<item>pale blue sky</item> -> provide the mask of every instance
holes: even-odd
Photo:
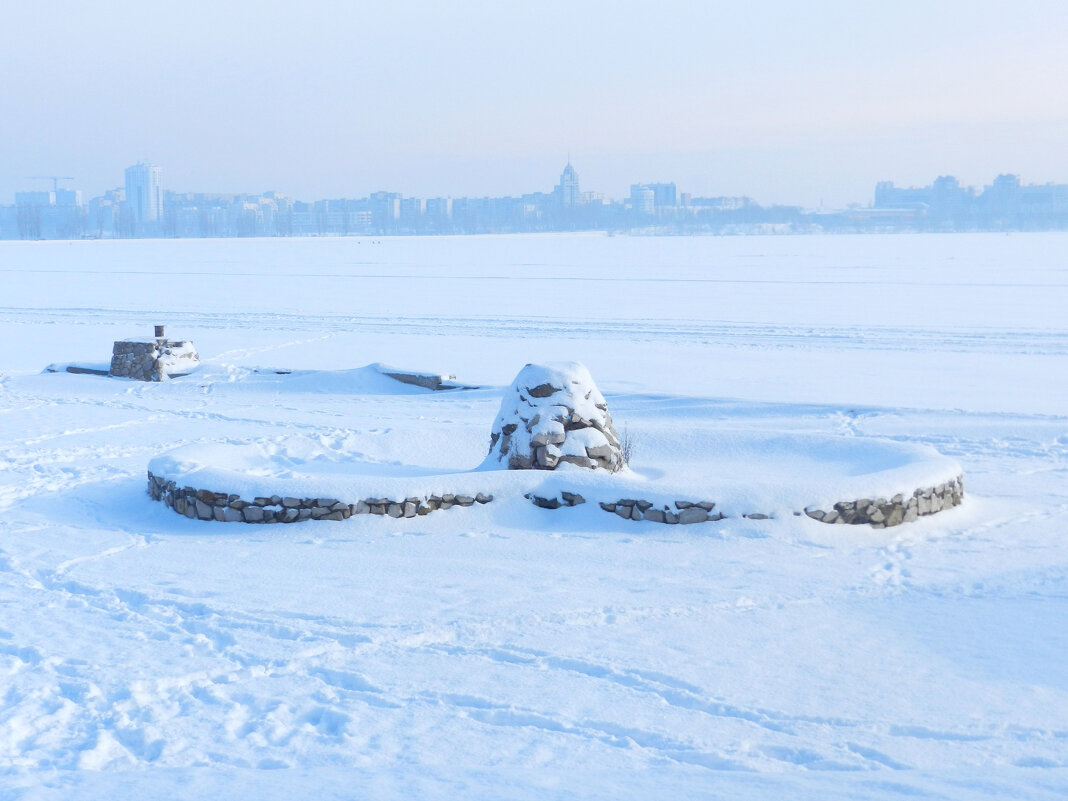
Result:
[[[593,2],[587,3],[283,2],[236,0],[161,2],[6,3],[0,25],[0,203],[11,203],[14,190],[46,187],[23,176],[69,174],[88,196],[121,184],[123,167],[142,159],[162,165],[166,187],[183,191],[280,191],[299,198],[358,196],[383,188],[421,196],[507,194],[551,189],[569,151],[585,188],[622,197],[631,181],[673,180],[695,194],[749,194],[761,201],[835,205],[870,200],[875,180],[923,184],[944,172],[979,185],[1001,172],[1018,172],[1027,182],[1068,181],[1068,4],[1062,0],[841,2]]]

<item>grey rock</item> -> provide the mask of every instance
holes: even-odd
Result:
[[[678,522],[681,524],[690,524],[708,521],[708,514],[705,510],[695,506],[690,507],[682,510],[678,514]]]

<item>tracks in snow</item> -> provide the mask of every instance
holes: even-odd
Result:
[[[124,309],[98,308],[65,309],[0,307],[0,323],[86,325],[139,325],[147,317],[155,319],[165,316],[176,325],[191,329],[273,331],[315,335],[301,338],[298,342],[313,342],[339,334],[366,334],[524,339],[604,339],[634,342],[668,342],[748,348],[824,350],[854,350],[1045,355],[1068,355],[1068,330],[924,328],[920,327],[776,325],[694,319],[633,318],[586,321],[546,317],[463,317],[412,316],[400,321],[391,316],[327,314],[315,315],[272,313],[175,313],[162,310],[131,311]]]

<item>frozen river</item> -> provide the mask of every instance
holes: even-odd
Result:
[[[413,798],[1062,799],[1068,790],[1068,234],[646,238],[607,235],[0,243],[0,798],[231,797]],[[883,438],[935,447],[963,465],[967,495],[962,507],[896,529],[822,525],[806,518],[725,521],[682,527],[628,521],[588,508],[550,512],[517,500],[403,520],[357,517],[342,522],[263,527],[188,521],[149,501],[143,483],[148,460],[177,446],[313,441],[326,451],[359,452],[361,471],[465,470],[482,460],[502,390],[524,363],[575,359],[589,366],[617,420],[636,436],[635,462],[652,467],[684,462],[716,485],[717,455],[700,445],[750,433]],[[113,339],[148,335],[155,323],[194,341],[205,361],[202,372],[159,385],[40,371],[51,362],[106,362]],[[372,392],[338,372],[375,362],[447,372],[480,389],[458,393]],[[256,368],[328,371],[299,383],[251,378]]]

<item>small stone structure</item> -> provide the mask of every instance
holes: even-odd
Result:
[[[835,503],[829,511],[812,506],[805,509],[805,514],[814,519],[831,524],[869,524],[874,528],[892,527],[957,506],[963,501],[963,476],[958,477],[939,485],[915,490],[910,496],[898,494],[889,499],[883,498],[869,498]]]
[[[154,500],[163,502],[177,513],[192,519],[208,521],[258,523],[291,523],[309,520],[343,520],[355,515],[366,514],[388,516],[394,518],[409,518],[426,515],[433,511],[446,510],[455,506],[464,507],[492,502],[494,496],[481,493],[471,496],[459,494],[432,495],[425,497],[410,497],[396,500],[385,498],[366,498],[350,504],[334,498],[258,497],[246,500],[235,494],[179,486],[173,481],[148,471],[148,493]]]
[[[550,365],[526,364],[506,392],[492,430],[487,463],[503,464],[509,469],[532,469],[553,470],[562,462],[593,469],[604,469],[615,472],[624,466],[622,449],[605,401],[586,368],[577,363]]]
[[[155,326],[155,339],[130,339],[114,342],[113,353],[108,375],[115,377],[124,377],[142,381],[157,382],[170,377],[177,377],[187,374],[200,365],[199,356],[190,340],[166,340],[163,326]]]

